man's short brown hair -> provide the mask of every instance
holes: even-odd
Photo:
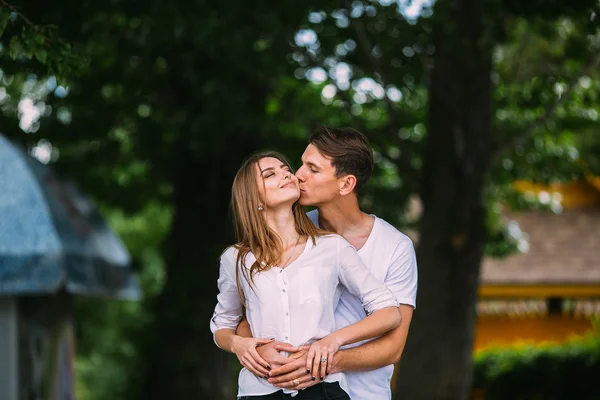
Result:
[[[373,151],[366,136],[355,129],[349,128],[339,128],[321,127],[314,131],[309,139],[309,143],[315,146],[321,154],[331,159],[332,164],[336,170],[336,177],[340,177],[346,175],[354,175],[356,178],[356,185],[354,191],[359,193],[370,178],[373,171]]]

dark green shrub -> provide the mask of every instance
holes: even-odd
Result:
[[[596,334],[573,340],[561,345],[552,346],[512,348],[508,349],[493,349],[482,352],[475,357],[474,376],[474,388],[483,390],[486,400],[595,400],[600,399],[600,335]]]

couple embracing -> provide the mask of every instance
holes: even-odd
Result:
[[[217,303],[210,326],[219,347],[236,355],[243,366],[238,379],[238,400],[273,399],[336,399],[375,400],[391,398],[390,382],[395,364],[402,354],[415,304],[417,285],[417,269],[414,249],[411,240],[385,221],[360,210],[357,196],[373,172],[373,153],[367,138],[355,129],[321,128],[314,132],[302,157],[302,165],[295,173],[285,158],[276,152],[256,154],[245,161],[234,179],[232,190],[232,208],[238,242],[221,255]],[[303,206],[314,206],[315,210],[305,213]]]

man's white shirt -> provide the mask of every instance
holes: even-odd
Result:
[[[410,239],[384,220],[375,216],[375,220],[372,230],[366,242],[358,251],[360,257],[375,277],[386,285],[394,295],[399,303],[409,305],[414,308],[416,304],[417,282],[417,263],[413,244]],[[394,369],[393,364],[379,369],[363,372],[345,372],[351,400],[391,399],[390,383]],[[359,298],[344,290],[334,314],[337,330],[365,318],[367,314],[363,308]],[[319,215],[317,209],[308,213],[309,218],[317,227]],[[349,347],[357,346],[365,342],[355,344]]]

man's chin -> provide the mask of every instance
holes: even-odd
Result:
[[[298,203],[302,206],[312,206],[315,204],[308,199],[309,198],[304,197],[301,195],[299,200]]]

